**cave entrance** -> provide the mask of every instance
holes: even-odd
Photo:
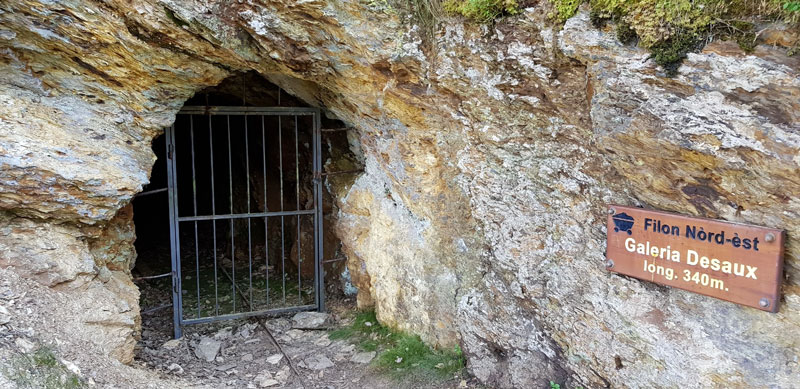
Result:
[[[171,321],[175,337],[181,337],[185,325],[306,310],[325,310],[325,286],[338,297],[337,274],[342,273],[344,257],[334,233],[323,229],[323,208],[330,219],[336,206],[320,180],[331,173],[322,172],[322,161],[329,157],[335,134],[347,145],[346,135],[320,127],[343,128],[339,120],[321,117],[319,109],[310,107],[253,72],[236,76],[197,94],[180,110],[173,125],[152,142],[157,157],[150,183],[133,201],[137,256],[134,275],[142,293],[141,302],[149,333],[159,332]],[[326,155],[321,146],[321,134],[328,130]],[[174,315],[160,315],[171,306]]]
[[[321,271],[321,210],[320,111],[315,107],[185,106],[179,113],[174,124],[166,130],[168,187],[175,338],[181,337],[182,326],[221,320],[305,310],[322,310],[324,305]]]

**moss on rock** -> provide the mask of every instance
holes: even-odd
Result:
[[[503,15],[511,15],[519,13],[519,5],[517,0],[447,0],[442,3],[442,8],[448,13],[461,15],[468,18],[484,23],[489,23]],[[578,2],[581,0],[570,0]]]
[[[701,48],[703,43],[710,38],[724,39],[736,41],[746,53],[754,49],[757,37],[754,31],[754,23],[782,21],[797,29],[800,19],[800,2],[781,0],[588,0],[594,26],[601,27],[606,21],[611,20],[617,23],[617,36],[624,44],[638,38],[639,45],[651,51],[655,60],[669,73],[674,73],[688,52]],[[582,0],[551,0],[554,20],[562,22],[574,15]]]

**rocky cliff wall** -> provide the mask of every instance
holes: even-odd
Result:
[[[763,44],[747,56],[733,44],[717,41],[689,57],[673,79],[665,76],[644,51],[617,43],[612,31],[593,28],[585,11],[558,27],[547,21],[541,4],[489,27],[447,19],[430,46],[412,19],[395,9],[358,2],[115,0],[19,1],[0,4],[0,212],[0,264],[86,302],[87,310],[65,320],[83,323],[109,355],[128,362],[138,324],[137,291],[129,279],[131,223],[124,207],[147,181],[153,160],[149,142],[193,93],[238,71],[255,70],[307,102],[324,108],[357,129],[367,170],[352,185],[339,191],[337,225],[362,304],[375,304],[379,319],[442,347],[463,346],[471,372],[492,387],[532,387],[553,379],[587,387],[619,386],[640,387],[685,386],[711,387],[792,386],[800,372],[800,245],[795,237],[800,230],[800,140],[798,60]],[[772,314],[615,275],[603,270],[605,203],[623,203],[787,229],[786,266],[780,313]]]

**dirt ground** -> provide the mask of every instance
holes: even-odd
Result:
[[[329,340],[328,332],[349,324],[356,306],[353,300],[340,298],[328,300],[329,320],[321,329],[293,329],[292,315],[260,319],[253,318],[184,327],[184,336],[178,341],[172,340],[172,323],[171,310],[165,309],[143,317],[143,336],[137,347],[136,365],[157,372],[164,377],[179,377],[188,381],[217,388],[251,388],[270,387],[293,388],[448,388],[471,387],[468,380],[459,376],[435,382],[422,382],[415,380],[402,382],[387,376],[368,364],[351,361],[358,352],[356,346],[345,340]],[[209,339],[222,345],[212,362],[198,358],[195,351],[202,339]],[[143,298],[152,301],[164,300],[154,296],[164,290],[142,286]],[[291,361],[291,367],[259,320],[263,323]]]
[[[0,305],[6,312],[7,323],[0,323],[0,388],[28,387],[77,388],[87,387],[110,388],[262,388],[459,388],[476,386],[471,379],[459,375],[441,380],[410,379],[398,380],[371,366],[367,361],[351,361],[360,350],[346,340],[329,340],[329,331],[348,324],[352,318],[353,302],[348,300],[330,301],[330,321],[318,330],[293,329],[292,315],[266,319],[265,324],[292,362],[293,369],[255,318],[185,327],[183,339],[172,341],[171,309],[167,308],[144,315],[142,337],[136,347],[136,357],[132,365],[124,365],[115,360],[103,357],[84,339],[92,334],[79,333],[86,327],[69,320],[71,312],[78,309],[64,294],[18,276],[9,270],[0,269]],[[219,343],[219,349],[210,361],[198,357],[196,350],[203,339],[208,343]],[[154,301],[161,300],[147,294],[164,292],[142,286],[143,297]]]

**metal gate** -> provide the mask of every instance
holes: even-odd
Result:
[[[322,211],[320,110],[313,108],[261,107],[199,107],[183,107],[172,126],[166,129],[171,254],[172,262],[174,336],[181,337],[183,326],[214,321],[306,310],[324,310],[324,294],[322,266]],[[307,246],[313,243],[313,255]],[[308,262],[313,261],[312,271]]]

